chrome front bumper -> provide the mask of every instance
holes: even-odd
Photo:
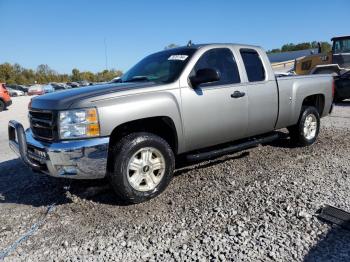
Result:
[[[104,178],[106,173],[109,139],[109,137],[65,141],[49,143],[40,141],[35,139],[30,129],[24,130],[22,125],[15,121],[11,120],[8,125],[9,143],[10,148],[21,158],[23,162],[34,170],[56,177],[63,177],[75,179],[95,179]]]

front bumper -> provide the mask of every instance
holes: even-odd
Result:
[[[90,139],[65,141],[50,143],[39,141],[34,138],[30,129],[24,130],[23,126],[18,122],[11,120],[8,125],[9,145],[12,150],[21,158],[23,162],[34,170],[56,177],[63,177],[75,179],[97,179],[106,177],[107,159],[108,153],[109,137],[97,138]]]

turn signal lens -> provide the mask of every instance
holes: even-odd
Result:
[[[98,122],[97,111],[95,108],[91,108],[93,109],[88,109],[87,111],[86,120],[90,123],[96,123]]]
[[[99,136],[100,132],[99,124],[98,123],[95,123],[87,125],[86,130],[86,134],[87,136],[92,137]]]

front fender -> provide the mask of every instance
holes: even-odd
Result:
[[[176,130],[178,141],[178,151],[181,152],[184,147],[183,142],[183,132],[181,116],[179,103],[178,103],[180,95],[179,89],[170,90],[142,93],[119,97],[103,101],[100,106],[97,104],[100,122],[101,132],[101,136],[109,136],[115,128],[120,125],[131,121],[154,117],[164,116],[170,118],[173,122]]]

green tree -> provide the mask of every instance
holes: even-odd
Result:
[[[89,82],[96,82],[96,78],[95,74],[89,71],[85,71],[80,73],[80,78],[83,80],[85,80]]]
[[[80,75],[80,71],[78,69],[74,68],[73,70],[72,68],[72,75],[71,80],[74,81],[79,81],[81,80]]]
[[[270,50],[266,53],[273,53],[286,52],[293,51],[304,50],[314,48],[318,48],[318,43],[317,41],[313,41],[311,42],[304,42],[296,44],[292,43],[284,44],[279,50],[279,48]],[[329,52],[331,49],[331,44],[327,42],[321,42],[322,53],[323,52]]]
[[[323,53],[327,53],[331,51],[332,49],[332,45],[330,43],[326,42],[321,42],[321,48]]]
[[[27,85],[32,84],[36,82],[42,84],[53,82],[60,82],[77,81],[86,80],[90,82],[109,81],[114,78],[118,76],[122,75],[122,71],[113,69],[109,70],[104,70],[101,72],[93,73],[89,71],[85,71],[81,72],[78,69],[74,68],[71,75],[65,74],[58,74],[55,70],[51,69],[48,65],[44,64],[39,65],[35,71],[31,69],[27,69],[18,64],[2,63],[4,64],[0,64],[0,81],[9,84],[20,84]]]
[[[278,48],[276,49],[268,50],[267,53],[280,53],[281,51],[282,50]]]
[[[14,83],[14,70],[12,65],[8,63],[5,63],[0,65],[0,80],[1,82],[10,83]]]

